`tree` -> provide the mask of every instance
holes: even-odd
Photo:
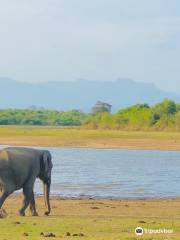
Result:
[[[114,114],[113,118],[117,125],[118,123],[120,127],[127,126],[130,128],[136,129],[148,127],[150,122],[151,114],[151,109],[148,104],[138,104],[122,109],[115,114]]]
[[[91,111],[93,115],[94,114],[100,113],[105,112],[106,112],[110,113],[111,111],[111,107],[113,107],[109,104],[104,102],[99,101],[98,100],[94,106],[93,106]]]
[[[176,105],[174,101],[168,99],[164,99],[164,101],[160,103],[155,105],[152,109],[152,122],[153,124],[159,120],[160,120],[161,117],[165,115],[169,116],[176,113],[177,109],[176,111]]]

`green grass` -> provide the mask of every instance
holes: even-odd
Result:
[[[131,131],[109,130],[103,130],[97,129],[95,130],[78,127],[65,127],[43,126],[0,126],[0,145],[18,145],[52,147],[80,147],[103,148],[113,148],[136,149],[147,149],[176,150],[180,150],[180,132],[159,132]]]
[[[166,139],[164,140],[173,139],[180,139],[180,132],[163,132],[141,131],[131,131],[109,130],[99,130],[85,129],[78,127],[64,127],[44,126],[0,126],[0,135],[1,137],[6,136],[16,137],[17,136],[51,136],[63,138],[92,138],[96,139],[101,138],[111,138],[132,139]]]
[[[148,240],[152,239],[172,239],[176,240],[180,239],[180,221],[162,220],[157,219],[147,218],[144,224],[140,224],[138,218],[133,219],[127,218],[115,218],[111,217],[105,218],[99,217],[92,217],[64,216],[58,217],[24,217],[26,218],[19,217],[9,218],[0,220],[0,239],[29,239],[33,240],[42,239],[46,239],[40,235],[42,233],[51,232],[55,234],[57,239],[72,239],[103,240],[114,240],[118,239],[127,240],[144,239]],[[157,229],[161,228],[172,229],[174,230],[174,234],[163,234],[143,235],[143,237],[137,237],[134,232],[134,228],[139,226],[144,228],[153,229]],[[76,236],[72,236],[74,234],[78,234],[83,232],[84,236]],[[67,232],[71,232],[71,236],[65,236]],[[24,236],[24,232],[28,234],[28,236]],[[17,220],[21,224],[16,224]]]

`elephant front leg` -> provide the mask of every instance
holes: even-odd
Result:
[[[24,197],[22,205],[22,207],[19,211],[19,215],[21,216],[25,216],[25,211],[28,206],[30,203],[32,198],[32,194],[33,194],[32,188],[31,188],[27,185],[23,187],[23,193]]]
[[[21,216],[25,216],[25,211],[29,204],[29,201],[27,196],[24,196],[23,203],[22,202],[22,207],[19,211],[19,215]]]
[[[38,216],[38,214],[36,210],[35,202],[34,197],[34,193],[32,190],[31,192],[29,191],[23,190],[24,196],[22,207],[19,211],[20,216],[25,216],[25,211],[29,204],[30,204],[30,209],[32,216]]]
[[[30,209],[32,216],[38,216],[38,214],[36,210],[36,208],[34,196],[34,191],[32,194],[32,198],[30,204]]]

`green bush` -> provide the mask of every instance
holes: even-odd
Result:
[[[107,111],[99,111],[91,113],[84,113],[78,110],[64,111],[60,111],[40,109],[0,109],[0,125],[48,125],[71,126],[81,126],[93,128],[112,129],[142,130],[173,130],[180,131],[180,104],[176,103],[169,99],[165,99],[165,100],[151,107],[146,104],[138,104],[122,109],[117,112],[112,114]]]

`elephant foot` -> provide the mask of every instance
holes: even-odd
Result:
[[[25,216],[25,212],[21,210],[19,210],[19,215],[21,216]]]
[[[32,216],[38,216],[38,213],[36,212],[32,212]]]
[[[7,213],[4,209],[0,209],[0,218],[6,218],[7,217]]]
[[[44,215],[48,216],[50,213],[49,211],[46,211],[45,210]]]

